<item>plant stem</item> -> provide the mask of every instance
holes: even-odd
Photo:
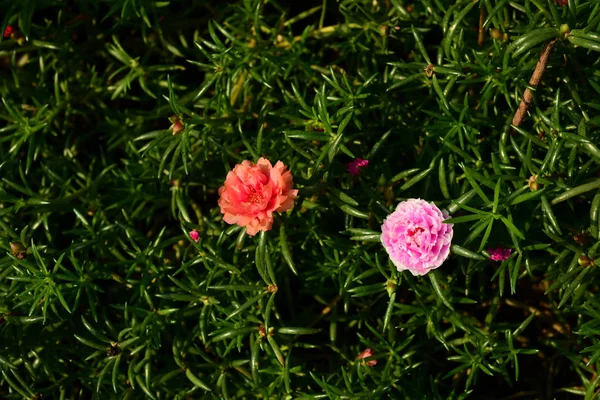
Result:
[[[485,21],[486,11],[484,7],[483,6],[480,10],[479,26],[478,33],[478,44],[480,47],[483,46],[484,42],[485,34],[484,28],[483,26]]]
[[[319,22],[319,29],[322,29],[324,24],[325,17],[327,6],[327,0],[323,0],[322,6],[320,19]]]

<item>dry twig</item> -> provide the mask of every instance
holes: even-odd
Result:
[[[547,43],[541,54],[534,71],[529,82],[529,87],[526,88],[521,102],[518,109],[515,114],[512,123],[515,126],[519,126],[522,122],[532,101],[533,97],[531,88],[536,88],[540,81],[547,67],[550,55],[558,39],[553,39]]]

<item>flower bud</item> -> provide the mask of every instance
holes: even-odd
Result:
[[[434,70],[435,66],[433,64],[428,64],[424,70],[426,76],[430,78],[433,76],[435,71]]]
[[[578,262],[580,266],[585,267],[593,264],[594,262],[594,260],[590,259],[588,256],[584,255],[583,255],[579,257]]]
[[[21,252],[25,251],[25,249],[20,242],[11,242],[10,245],[11,251],[14,253]]]
[[[27,253],[26,254],[26,249],[21,243],[17,242],[11,242],[10,245],[11,250],[13,255],[17,257],[19,259],[23,259],[26,257]]]
[[[490,35],[493,39],[498,40],[502,40],[503,38],[503,34],[501,30],[497,29],[490,29]]]
[[[388,280],[386,284],[386,291],[387,291],[389,296],[391,297],[392,294],[396,291],[397,285],[397,281],[394,279],[390,280]]]
[[[542,188],[544,186],[543,185],[537,182],[538,175],[532,175],[528,180],[528,185],[531,191],[536,191]]]
[[[267,292],[272,293],[276,293],[278,290],[278,286],[276,285],[268,285],[266,289]]]
[[[172,129],[172,133],[173,135],[177,135],[179,133],[184,130],[184,126],[182,122],[180,121],[176,121],[173,125]]]
[[[267,334],[265,326],[261,324],[258,328],[259,335],[262,337],[266,337]]]

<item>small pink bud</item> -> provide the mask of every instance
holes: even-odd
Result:
[[[179,133],[184,130],[184,126],[182,122],[180,121],[176,121],[178,122],[175,122],[172,128],[172,134],[175,135]]]
[[[194,229],[190,233],[189,231],[189,235],[192,240],[197,243],[199,241],[200,235],[198,231]]]

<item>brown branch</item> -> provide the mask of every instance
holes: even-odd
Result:
[[[552,50],[558,39],[553,39],[547,43],[541,54],[534,71],[529,82],[529,87],[527,87],[524,93],[523,98],[513,118],[512,125],[519,126],[522,122],[533,99],[531,88],[535,89],[539,83],[546,69]]]

